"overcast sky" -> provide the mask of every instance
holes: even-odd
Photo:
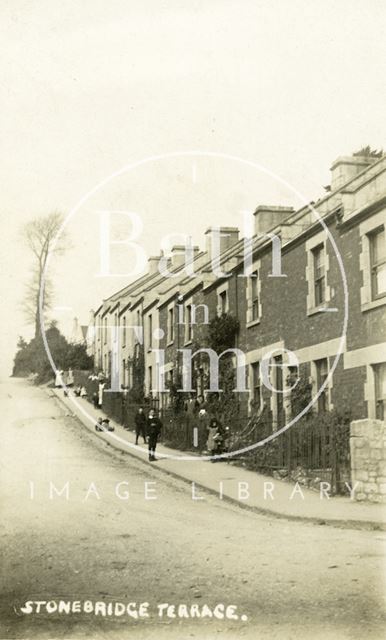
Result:
[[[18,334],[30,335],[19,306],[32,263],[17,234],[26,221],[59,208],[67,216],[85,195],[124,166],[152,156],[192,150],[235,156],[261,165],[278,179],[242,163],[222,157],[191,156],[152,161],[120,176],[85,202],[67,224],[73,247],[55,267],[56,306],[70,308],[53,313],[67,327],[75,314],[86,324],[89,311],[104,297],[127,282],[128,278],[98,278],[98,210],[112,208],[138,212],[145,224],[141,242],[148,253],[158,252],[160,235],[177,231],[188,233],[202,246],[204,230],[211,224],[241,225],[240,211],[265,203],[301,205],[288,184],[308,199],[316,200],[328,183],[331,161],[368,144],[385,148],[386,7],[383,0],[291,0],[75,0],[0,0],[1,208],[2,236],[1,268],[4,294],[1,373],[9,371]],[[123,219],[116,222],[125,234]]]

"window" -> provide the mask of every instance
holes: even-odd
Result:
[[[262,314],[261,299],[260,261],[256,260],[250,268],[247,274],[248,276],[246,284],[246,303],[247,301],[246,317],[247,325],[254,324],[259,322]]]
[[[373,366],[374,373],[375,389],[375,418],[381,420],[385,420],[386,414],[386,363],[382,363]]]
[[[148,319],[148,339],[149,347],[147,348],[151,349],[152,348],[153,336],[153,331],[152,314],[149,314]]]
[[[299,373],[298,366],[288,366],[287,369],[288,374],[286,380],[286,387],[290,389],[289,395],[287,398],[286,406],[287,408],[287,417],[293,417],[299,412],[296,400],[296,395],[293,394],[293,390],[295,389],[297,384],[299,380]]]
[[[311,315],[318,313],[327,308],[329,308],[329,304],[334,293],[332,287],[328,284],[330,268],[329,254],[326,247],[326,231],[321,231],[307,240],[305,245],[307,260],[306,268],[307,294],[306,305],[307,311],[307,315]]]
[[[228,288],[228,282],[224,283],[224,284],[217,288],[217,308],[216,312],[219,317],[229,311]]]
[[[273,358],[274,362],[275,381],[274,385],[273,385],[275,389],[274,393],[275,403],[275,412],[276,416],[274,416],[277,426],[282,426],[284,423],[284,413],[283,390],[283,359],[282,355],[278,355]]]
[[[316,392],[319,393],[321,387],[327,379],[328,373],[328,362],[327,357],[319,360],[315,361],[316,377]],[[317,406],[318,412],[323,412],[327,411],[329,407],[328,396],[328,390],[326,386],[318,397]]]
[[[373,232],[369,235],[370,251],[371,290],[371,295],[372,301],[386,295],[386,247],[385,228],[380,228]]]
[[[104,321],[104,342],[106,345],[107,341],[107,336],[108,330],[107,321],[107,317],[105,317],[103,323]]]
[[[122,331],[122,346],[125,346],[126,344],[126,316],[123,316],[122,321],[123,328]]]
[[[186,306],[186,314],[185,335],[185,342],[190,342],[192,339],[193,334],[192,319],[192,305],[190,304]]]
[[[126,363],[127,377],[126,381],[126,385],[128,388],[132,388],[133,384],[133,361],[131,358],[127,358]]]
[[[148,369],[148,389],[150,395],[152,391],[152,366],[149,366]]]
[[[219,305],[220,315],[225,314],[227,311],[227,292],[226,290],[219,293]]]
[[[127,379],[126,381],[127,375],[126,375],[127,373],[126,362],[124,358],[122,361],[122,387],[126,387],[126,385]]]
[[[173,385],[173,369],[171,369],[167,372],[166,373],[166,382],[165,386],[167,391],[169,391],[172,389]]]
[[[326,301],[325,280],[325,252],[324,245],[322,244],[312,250],[313,258],[314,286],[314,296],[315,306],[318,306],[322,304]]]
[[[262,392],[261,385],[260,368],[260,364],[261,363],[257,362],[252,364],[252,407],[255,412],[258,413],[260,412],[262,402],[261,395],[261,390]]]
[[[167,338],[168,342],[172,342],[174,338],[174,311],[173,307],[172,307],[168,309],[167,324]]]
[[[119,317],[117,313],[115,313],[114,320],[114,340],[115,342],[119,341]]]
[[[359,231],[361,242],[360,247],[359,264],[361,275],[362,284],[360,291],[361,308],[362,312],[366,312],[371,309],[386,305],[386,240],[385,217],[384,209],[359,224]]]
[[[251,280],[251,317],[252,321],[259,320],[259,298],[258,275],[258,271],[254,271],[250,276]]]

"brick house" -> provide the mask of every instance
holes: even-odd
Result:
[[[325,196],[311,206],[305,206],[296,211],[287,207],[258,206],[254,214],[255,234],[247,243],[239,237],[238,229],[222,227],[218,236],[219,252],[214,254],[214,233],[210,228],[207,233],[205,251],[194,250],[194,275],[188,275],[184,268],[181,247],[174,247],[170,261],[171,279],[160,274],[157,267],[160,257],[149,259],[149,273],[104,301],[94,314],[94,336],[93,353],[96,367],[111,377],[113,357],[119,364],[121,386],[130,387],[129,365],[140,342],[144,355],[145,393],[159,397],[161,406],[167,406],[169,395],[161,386],[175,384],[181,372],[181,349],[191,347],[193,351],[204,343],[208,321],[216,315],[230,314],[239,320],[239,330],[235,345],[245,355],[247,391],[239,393],[241,410],[246,416],[268,408],[273,431],[291,418],[290,380],[294,373],[309,381],[314,395],[322,388],[313,405],[312,411],[350,408],[353,419],[384,417],[386,396],[386,158],[365,154],[338,158],[331,167],[331,185]],[[271,385],[265,385],[261,367],[268,361]],[[197,396],[205,393],[203,377],[195,380]],[[287,353],[295,354],[296,366]],[[112,340],[113,329],[120,340]],[[246,247],[251,249],[246,260]]]

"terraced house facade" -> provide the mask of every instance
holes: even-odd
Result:
[[[160,274],[158,267],[160,256],[150,258],[148,273],[104,301],[94,314],[94,338],[92,348],[96,368],[110,379],[112,388],[130,389],[134,385],[133,372],[140,353],[143,361],[142,382],[145,395],[157,398],[161,407],[169,405],[171,387],[181,385],[183,370],[181,349],[191,349],[193,353],[206,345],[208,324],[215,316],[232,315],[239,323],[234,347],[245,355],[245,390],[238,393],[240,412],[247,417],[268,410],[272,431],[281,426],[292,417],[291,390],[294,380],[307,380],[315,398],[311,411],[320,412],[330,409],[349,409],[353,419],[385,417],[386,387],[386,157],[367,154],[337,158],[331,168],[331,186],[323,198],[296,211],[288,207],[258,206],[254,214],[255,234],[247,243],[236,228],[207,229],[205,250],[194,247],[194,276],[185,271],[183,247],[174,247],[169,263],[170,277]],[[202,355],[193,359],[193,394],[204,397],[208,391],[209,359]],[[215,251],[215,236],[220,244],[220,252]],[[268,370],[268,384],[262,371]]]

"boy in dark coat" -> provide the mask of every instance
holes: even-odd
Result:
[[[146,444],[146,418],[142,407],[139,407],[134,419],[135,423],[136,439],[135,443],[137,446],[138,442],[138,439],[140,435],[142,436],[145,444]]]
[[[148,448],[149,446],[149,461],[156,461],[155,452],[158,439],[162,428],[162,424],[158,417],[155,416],[154,410],[150,410],[147,422]]]

